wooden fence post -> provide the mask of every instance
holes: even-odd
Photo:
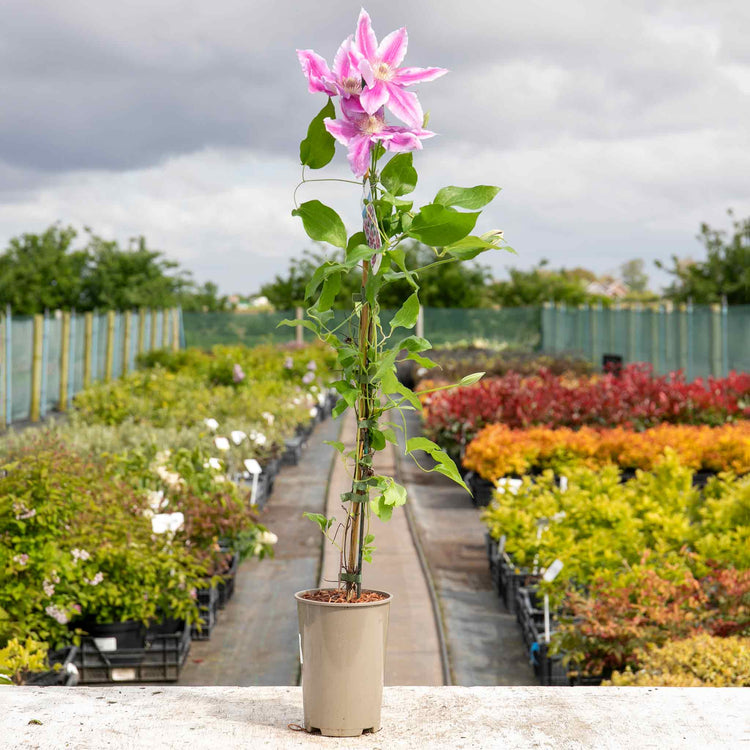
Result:
[[[164,308],[162,311],[162,331],[160,349],[167,349],[169,345],[169,327],[170,317],[168,313],[168,309]]]
[[[6,404],[5,401],[7,396],[6,387],[7,372],[9,363],[6,354],[5,340],[6,332],[5,316],[0,312],[0,428],[4,430],[7,426]]]
[[[122,314],[125,316],[125,321],[123,337],[123,347],[122,358],[123,362],[122,369],[122,375],[127,374],[130,367],[130,347],[131,337],[132,315],[129,309]]]
[[[295,327],[295,340],[296,344],[300,346],[303,345],[304,339],[303,332],[303,328],[300,324]],[[302,307],[297,306],[295,310],[295,316],[296,320],[302,320],[304,316],[304,312]]]
[[[143,354],[145,350],[145,334],[146,312],[145,308],[141,307],[138,311],[138,327],[137,354]]]
[[[107,331],[106,338],[105,361],[105,382],[111,382],[113,376],[114,354],[115,318],[115,312],[111,310],[107,312]]]
[[[30,421],[36,422],[40,421],[41,411],[42,362],[43,354],[44,316],[41,314],[35,314],[33,318],[32,358],[31,387]]]
[[[710,309],[711,316],[710,323],[710,371],[712,376],[717,377],[722,377],[723,373],[723,350],[722,313],[722,306],[719,304],[711,304]]]
[[[84,368],[83,383],[85,389],[92,383],[92,364],[93,342],[93,312],[86,312],[84,315]]]
[[[175,352],[179,351],[180,347],[179,312],[179,308],[173,308],[172,313],[173,326],[172,329],[172,350]]]
[[[67,311],[62,312],[61,339],[60,363],[59,386],[59,402],[58,406],[59,410],[63,412],[67,411],[68,403],[68,392],[70,357],[70,344],[71,314]]]
[[[157,350],[158,320],[158,311],[154,309],[155,310],[151,310],[150,350],[150,351]]]

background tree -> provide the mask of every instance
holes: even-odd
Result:
[[[689,300],[696,304],[718,303],[725,296],[729,304],[750,304],[750,217],[739,221],[734,218],[734,214],[730,209],[728,213],[732,222],[732,233],[713,229],[704,223],[697,238],[706,247],[707,257],[705,261],[689,262],[672,255],[673,268],[667,270],[661,262],[656,261],[657,266],[666,270],[674,277],[674,281],[665,291],[665,296],[677,302],[685,302]]]
[[[29,315],[55,309],[74,309],[81,311],[100,309],[133,309],[139,307],[163,308],[181,304],[192,309],[227,309],[227,299],[218,296],[218,288],[209,281],[199,288],[191,279],[189,272],[180,269],[178,263],[167,259],[162,252],[149,249],[143,236],[131,240],[128,249],[121,249],[117,242],[105,240],[86,229],[87,242],[81,249],[74,249],[73,244],[78,235],[75,229],[54,224],[41,234],[28,233],[10,240],[8,249],[0,255],[0,306],[10,305],[16,315]]]
[[[605,305],[611,304],[611,300],[604,296],[590,294],[586,288],[588,283],[596,278],[594,274],[586,269],[563,269],[553,270],[546,268],[548,261],[543,259],[538,265],[527,271],[514,268],[508,268],[509,279],[493,282],[488,291],[491,302],[504,307],[538,306],[546,302],[564,303],[568,305],[592,304],[600,301]]]
[[[621,280],[628,286],[631,292],[642,293],[647,291],[649,278],[644,269],[644,259],[638,258],[624,262],[620,267]]]
[[[68,308],[74,307],[80,302],[84,275],[88,257],[86,251],[71,251],[71,245],[76,236],[75,230],[54,225],[41,234],[24,234],[11,240],[8,248],[0,257],[0,305],[10,305],[15,314],[30,315],[47,309]]]

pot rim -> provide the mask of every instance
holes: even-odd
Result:
[[[294,596],[297,601],[310,605],[332,608],[365,608],[386,605],[392,601],[393,597],[390,593],[375,589],[364,589],[367,591],[371,591],[375,593],[383,594],[386,598],[377,601],[369,602],[352,603],[346,602],[323,602],[304,598],[302,595],[309,592],[322,591],[336,591],[337,589],[331,587],[325,588],[314,587],[295,592]]]

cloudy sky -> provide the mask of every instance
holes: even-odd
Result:
[[[441,185],[498,184],[504,190],[482,219],[481,230],[501,228],[519,256],[499,254],[488,261],[499,277],[509,263],[526,268],[547,257],[553,266],[582,266],[615,274],[622,261],[642,256],[656,286],[666,278],[653,270],[653,260],[672,255],[703,257],[695,237],[701,222],[728,227],[727,207],[746,217],[750,212],[750,7],[748,0],[597,0],[455,1],[437,0],[371,1],[366,5],[379,38],[403,24],[409,29],[408,65],[448,67],[452,73],[417,90],[437,134],[415,159],[421,176],[416,198],[428,202]],[[343,0],[211,0],[2,0],[0,12],[0,248],[19,233],[41,231],[56,220],[123,241],[138,234],[192,271],[198,281],[216,280],[223,291],[254,292],[309,246],[298,220],[291,217],[292,194],[299,177],[298,143],[324,99],[308,94],[294,50],[311,47],[330,60],[342,39],[353,31],[360,4]],[[304,186],[300,199],[322,199],[355,224],[359,192],[354,186]],[[348,168],[342,152],[325,172],[346,178]]]

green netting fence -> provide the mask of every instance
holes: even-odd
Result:
[[[436,346],[485,346],[531,350],[537,349],[541,341],[541,312],[539,308],[493,309],[458,309],[424,308],[416,329]],[[277,327],[282,320],[295,318],[301,311],[286,311],[242,313],[211,313],[183,312],[185,345],[208,349],[217,344],[243,344],[251,346],[259,344],[286,344],[298,341],[297,329],[285,326]],[[350,311],[334,311],[334,317],[328,326],[342,336],[354,334]],[[383,327],[387,331],[395,310],[382,310],[380,316]],[[312,341],[312,334],[306,330],[302,334],[304,340]]]
[[[549,304],[542,309],[542,350],[551,353],[575,353],[599,365],[604,355],[616,355],[623,358],[624,363],[649,362],[659,374],[682,370],[688,379],[711,376],[723,377],[731,371],[750,371],[750,305],[728,307],[720,305],[695,306],[691,305],[617,306],[608,309],[596,306],[574,308]]]
[[[169,347],[179,348],[181,337],[180,310],[172,309],[78,314],[58,311],[50,314],[30,316],[14,316],[7,310],[0,318],[0,426],[29,420],[37,421],[52,410],[65,410],[75,395],[90,383],[117,378],[135,367],[137,353]]]

